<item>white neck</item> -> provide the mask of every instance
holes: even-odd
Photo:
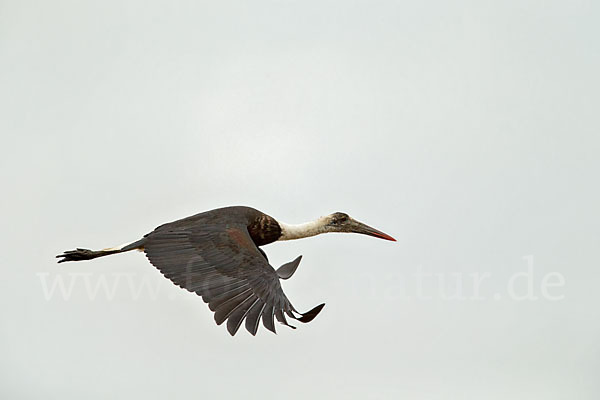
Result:
[[[324,216],[314,221],[296,225],[289,225],[284,223],[278,222],[280,226],[282,231],[282,235],[278,240],[282,241],[285,240],[290,240],[304,238],[314,236],[319,234],[328,232],[325,228],[327,224],[327,220]]]

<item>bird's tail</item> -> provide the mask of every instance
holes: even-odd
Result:
[[[59,259],[58,263],[76,261],[90,260],[96,258],[114,254],[122,253],[136,249],[139,250],[143,250],[143,239],[135,242],[117,247],[98,250],[92,250],[80,248],[73,250],[66,251],[62,254],[55,256]]]

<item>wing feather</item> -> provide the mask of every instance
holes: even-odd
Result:
[[[245,301],[236,308],[230,315],[227,321],[227,328],[229,332],[232,336],[237,332],[243,321],[247,316],[252,306],[260,302],[260,300],[254,295],[252,295],[247,297]]]
[[[274,310],[273,306],[268,305],[270,306],[265,307],[262,313],[262,321],[265,328],[273,332],[273,333],[277,333],[276,332],[274,321]]]
[[[265,307],[265,303],[260,299],[249,311],[245,321],[246,328],[253,336],[256,335],[260,322],[260,318]]]
[[[204,223],[197,217],[187,222],[183,220],[163,225],[145,237],[143,247],[148,259],[163,275],[182,288],[200,295],[209,306],[210,310],[215,312],[215,322],[220,325],[227,320],[227,329],[231,335],[235,335],[245,318],[246,329],[255,336],[261,319],[265,327],[275,333],[274,317],[283,324],[289,326],[284,314],[295,310],[282,290],[278,274],[268,262],[266,257],[251,239],[245,224],[240,221],[224,223]],[[280,271],[284,278],[292,273],[300,260],[293,260],[294,268],[287,267]]]
[[[249,288],[235,296],[230,298],[221,304],[215,309],[215,313],[214,317],[217,324],[218,325],[222,324],[232,313],[248,299],[253,296],[251,289]]]

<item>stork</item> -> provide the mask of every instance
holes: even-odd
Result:
[[[346,213],[337,212],[304,224],[294,225],[285,224],[264,213],[250,207],[232,206],[209,211],[161,225],[136,242],[96,251],[78,248],[56,256],[62,262],[87,260],[134,250],[143,251],[150,262],[167,278],[180,287],[199,295],[214,313],[215,322],[219,325],[226,321],[229,334],[235,335],[244,320],[246,328],[252,335],[256,334],[261,318],[265,328],[275,333],[274,317],[284,325],[295,328],[287,322],[285,315],[303,323],[312,321],[324,307],[324,302],[305,313],[299,313],[292,305],[284,293],[279,280],[291,278],[301,261],[301,256],[275,270],[270,264],[265,252],[259,247],[273,242],[304,238],[330,232],[353,232],[393,241],[392,237],[350,217]]]

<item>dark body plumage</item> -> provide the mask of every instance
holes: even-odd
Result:
[[[151,263],[166,277],[179,286],[202,297],[212,311],[217,325],[227,321],[227,328],[232,336],[236,333],[244,320],[246,328],[252,335],[256,334],[261,319],[267,329],[275,332],[274,317],[283,324],[289,325],[284,314],[301,322],[309,322],[320,312],[324,303],[303,314],[298,313],[283,292],[279,280],[290,277],[298,265],[300,258],[283,266],[277,271],[270,265],[264,252],[257,247],[277,241],[283,232],[275,219],[253,208],[240,206],[212,210],[162,225],[136,242],[117,250],[94,251],[79,249],[62,254],[59,262],[84,260],[135,249],[143,250]]]
[[[143,237],[147,238],[159,231],[178,229],[187,229],[194,227],[209,225],[229,226],[230,225],[244,225],[248,231],[250,237],[256,246],[262,246],[277,241],[281,235],[281,229],[278,223],[274,218],[251,207],[239,206],[231,206],[208,211],[204,212],[182,219],[161,225],[152,232]]]

